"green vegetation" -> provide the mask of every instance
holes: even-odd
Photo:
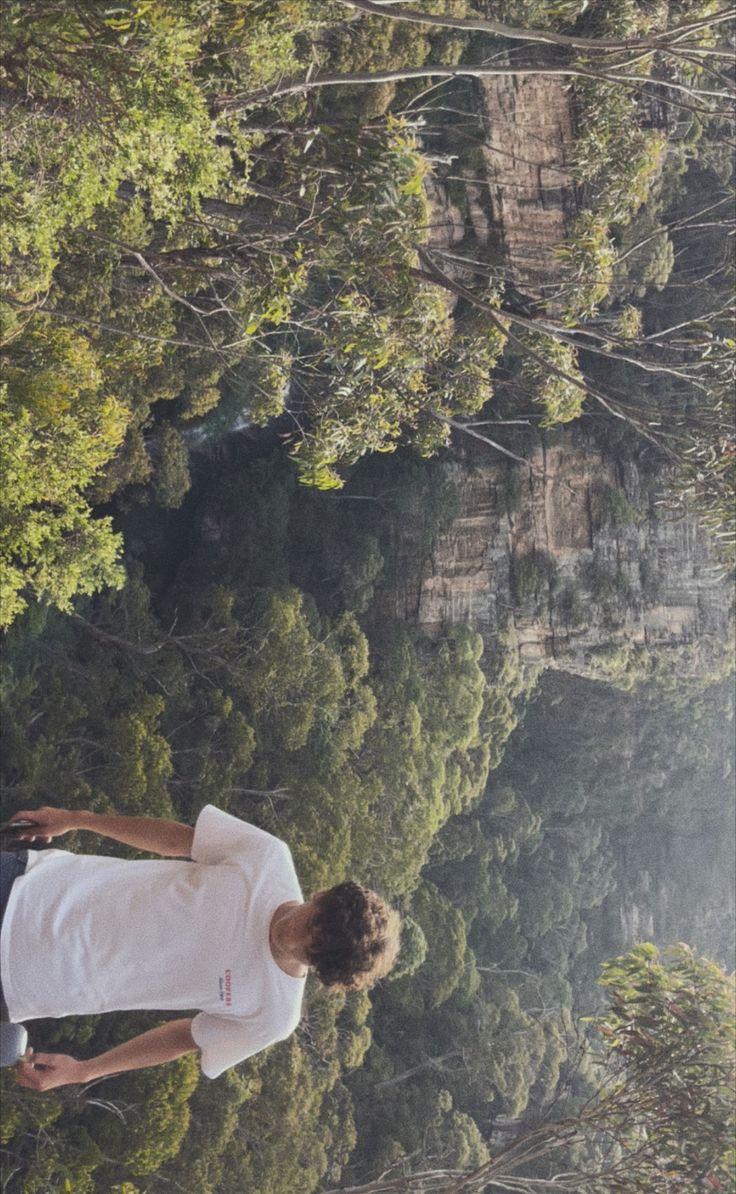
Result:
[[[480,799],[491,766],[497,766],[528,686],[503,648],[484,657],[481,638],[467,626],[449,627],[440,642],[424,641],[407,627],[371,621],[373,599],[390,533],[390,517],[378,503],[353,503],[299,490],[294,471],[280,456],[219,467],[197,494],[191,525],[211,528],[207,536],[186,542],[177,561],[159,556],[180,513],[165,514],[159,539],[153,522],[142,545],[147,569],[158,580],[155,594],[140,562],[127,559],[128,580],[120,592],[77,607],[73,618],[37,609],[16,622],[8,637],[3,664],[3,812],[44,799],[52,773],[59,804],[193,820],[208,799],[287,838],[307,892],[356,873],[408,909],[415,938],[395,985],[425,983],[429,964],[439,965],[429,885],[420,877],[440,829]],[[331,998],[313,991],[299,1037],[231,1073],[213,1094],[187,1062],[121,1079],[99,1102],[96,1090],[74,1104],[6,1089],[14,1111],[5,1119],[6,1143],[21,1160],[16,1187],[62,1191],[66,1177],[91,1192],[157,1172],[183,1183],[195,1168],[199,1189],[219,1192],[227,1180],[252,1189],[288,1191],[298,1179],[314,1190],[323,1172],[338,1173],[355,1148],[353,1099],[346,1086],[347,1075],[362,1064],[373,1039],[370,998]],[[123,1015],[37,1024],[33,1038],[51,1048],[87,1052],[104,1048],[157,1022],[155,1016]],[[418,498],[417,481],[411,467],[392,471],[396,509]],[[441,1003],[456,983],[449,957],[427,999]],[[23,1142],[53,1116],[54,1130],[39,1150]],[[448,1111],[463,1141],[479,1133],[472,1121]],[[464,921],[444,900],[442,907],[463,949]],[[285,1122],[295,1146],[291,1161],[282,1151]],[[438,473],[433,507],[446,487]],[[75,1151],[80,1130],[86,1140],[84,1157]],[[352,610],[366,614],[368,636]],[[93,848],[118,852],[108,841]]]
[[[600,482],[594,487],[592,495],[593,515],[594,524],[597,528],[610,527],[615,529],[629,526],[637,521],[637,513],[630,500],[622,490]]]
[[[356,1184],[383,1168],[399,1174],[433,1168],[446,1158],[424,1144],[425,1112],[441,1098],[479,1123],[484,1137],[494,1125],[497,1147],[559,1118],[567,1123],[589,1105],[602,1077],[596,1065],[569,1052],[574,1006],[597,1007],[599,964],[618,949],[621,914],[633,897],[643,918],[652,917],[656,936],[668,941],[684,934],[727,966],[730,957],[732,894],[725,877],[734,873],[734,848],[729,828],[731,779],[721,766],[733,727],[732,694],[728,683],[665,698],[655,683],[633,695],[554,673],[542,681],[541,698],[532,703],[482,801],[442,830],[426,873],[431,882],[418,906],[441,925],[447,947],[428,972],[387,984],[377,999],[373,1049],[350,1083],[358,1099],[358,1142],[350,1172]],[[705,960],[693,961],[682,948],[658,962],[653,945],[603,969],[605,986],[614,993],[613,1010],[603,1022],[610,1066],[627,1046],[627,992],[640,983],[652,1001],[671,984],[683,991],[683,1009],[707,989],[708,1043],[728,1066],[726,980]],[[718,1174],[730,1114],[719,1079],[712,1087],[716,1142],[709,1155]],[[590,1139],[567,1155],[565,1168],[579,1170],[583,1189],[601,1156]],[[685,1048],[691,1030],[662,1006],[671,1048]],[[694,775],[705,750],[708,758],[708,801],[693,803]],[[616,1137],[636,1167],[638,1128],[630,1121],[630,1131]],[[683,1150],[697,1148],[702,1138],[693,1124],[678,1126]],[[562,1168],[553,1153],[552,1170],[542,1161],[530,1172],[540,1179]],[[692,1080],[708,1083],[707,1056],[697,1061]],[[659,1048],[660,1032],[646,1031],[647,1047]],[[627,1167],[621,1189],[637,1188]],[[444,966],[452,956],[453,987]],[[632,1029],[632,1047],[645,1048]],[[677,1161],[675,1173],[690,1172]]]
[[[554,558],[539,549],[533,549],[523,555],[511,557],[511,591],[515,602],[520,605],[528,601],[536,612],[549,602],[550,590],[554,588],[556,575],[556,564]]]
[[[703,1086],[681,1045],[699,1022],[706,1064],[721,1065],[725,989],[720,971],[686,952],[633,951],[604,968],[607,1011],[595,982],[601,963],[628,945],[621,921],[635,903],[660,943],[685,937],[721,961],[727,953],[734,860],[727,823],[733,710],[724,645],[697,641],[667,661],[618,633],[640,582],[643,605],[656,603],[669,572],[655,556],[623,565],[618,550],[657,509],[696,509],[726,564],[733,559],[733,263],[724,253],[732,175],[730,85],[721,61],[732,27],[713,22],[716,4],[626,0],[425,0],[414,7],[439,23],[335,0],[5,0],[0,21],[5,150],[0,191],[0,333],[4,369],[0,403],[0,564],[2,817],[38,802],[192,820],[209,800],[287,839],[307,892],[354,874],[396,902],[405,916],[403,953],[396,972],[372,994],[330,997],[312,988],[297,1036],[209,1083],[190,1058],[68,1095],[30,1095],[3,1073],[2,1181],[5,1194],[308,1194],[385,1175],[384,1191],[413,1172],[493,1166],[509,1141],[556,1118],[573,1125],[565,1153],[514,1180],[545,1180],[565,1167],[589,1190],[664,1189],[650,1162],[666,1152],[680,1182],[729,1180],[722,1154],[724,1084]],[[532,545],[529,451],[573,444],[565,423],[582,425],[620,477],[632,465],[650,501],[601,482],[590,490],[595,546],[576,573],[563,546],[511,553],[507,621],[546,618],[552,631],[612,630],[584,664],[605,683],[532,676],[491,618],[416,631],[417,575],[430,576],[439,541],[467,511],[460,491],[474,464],[445,468],[449,452],[487,438],[508,470],[469,516],[491,507]],[[504,249],[504,230],[487,204],[488,144],[504,154],[503,130],[487,130],[478,73],[511,70],[527,40],[533,70],[562,72],[576,133],[565,159],[575,186],[544,185],[567,230],[541,283]],[[34,1047],[97,1053],[158,1022],[155,1013],[34,1023]],[[640,1076],[658,1048],[680,1058],[688,1088],[708,1099],[709,1134],[694,1134],[672,1079],[662,1087],[678,1121],[643,1100]],[[594,1098],[600,1076],[590,1055],[576,1063],[573,1018],[580,1009],[596,1012],[608,1063],[619,1060],[637,1118]],[[631,990],[657,1037],[631,1035]],[[465,228],[447,227],[442,192],[464,213]],[[666,30],[692,21],[675,44]]]
[[[407,1176],[382,1177],[379,1189],[386,1194],[448,1194],[459,1180],[465,1189],[479,1194],[490,1188],[512,1188],[523,1194],[556,1187],[561,1170],[569,1187],[597,1194],[644,1189],[660,1194],[704,1182],[708,1188],[721,1189],[733,1182],[734,1173],[732,1138],[734,1123],[732,1085],[736,1064],[734,1053],[734,980],[722,968],[695,956],[682,944],[661,954],[652,944],[640,944],[604,966],[600,982],[608,991],[610,1011],[596,1022],[603,1044],[596,1054],[583,1045],[576,1064],[579,1071],[587,1065],[595,1076],[595,1090],[585,1101],[556,1118],[533,1127],[515,1125],[493,1158],[482,1155],[448,1162],[466,1170],[428,1167]],[[374,1194],[376,1183],[350,1187],[356,1194]]]
[[[417,97],[417,80],[344,87],[339,118],[327,91],[307,83],[272,94],[278,80],[318,72],[363,76],[395,61],[410,70],[475,60],[474,40],[466,30],[401,21],[304,0],[261,0],[247,16],[238,3],[43,4],[10,2],[2,9],[5,150],[0,257],[5,270],[0,309],[7,362],[2,424],[18,428],[18,450],[5,449],[14,495],[1,548],[4,567],[2,625],[8,625],[32,597],[66,608],[70,598],[116,584],[119,543],[94,506],[117,498],[177,507],[188,491],[191,420],[223,432],[239,418],[261,424],[283,413],[285,438],[305,484],[339,489],[347,468],[365,454],[411,443],[425,457],[449,442],[450,420],[476,413],[493,398],[495,375],[516,374],[520,402],[539,401],[547,426],[580,418],[596,363],[581,352],[599,344],[625,372],[631,353],[664,385],[676,374],[684,396],[657,443],[677,460],[674,499],[698,505],[715,531],[723,521],[732,455],[714,451],[728,422],[727,331],[714,317],[729,269],[716,263],[718,236],[703,229],[691,244],[710,235],[707,290],[689,287],[687,325],[706,321],[708,345],[693,358],[691,334],[652,344],[631,301],[665,285],[672,258],[669,214],[716,175],[727,181],[718,147],[723,131],[717,102],[693,119],[657,126],[656,105],[670,103],[667,78],[651,83],[651,52],[631,67],[642,91],[609,78],[572,77],[579,130],[574,154],[583,207],[559,250],[561,290],[548,309],[561,314],[570,334],[548,319],[530,319],[505,351],[515,307],[495,281],[452,312],[442,288],[441,254],[425,258],[433,218],[423,184],[429,168],[408,103]],[[644,10],[632,0],[619,6],[535,5],[505,15],[577,30],[582,36],[662,37],[666,5]],[[696,97],[704,77],[700,49],[718,45],[707,21],[688,51],[686,78]],[[605,408],[656,440],[652,421],[608,394]],[[52,476],[66,450],[76,459],[53,499],[41,491],[39,472]],[[474,7],[461,3],[428,7],[434,16],[472,17]],[[49,442],[49,426],[58,424],[66,444]],[[637,384],[644,405],[654,396]]]
[[[7,1089],[6,1137],[25,1186],[63,1190],[65,1175],[94,1192],[129,1180],[196,1181],[201,1190],[290,1190],[297,1179],[294,1154],[283,1149],[282,1123],[288,1123],[305,1189],[328,1179],[359,1183],[381,1166],[397,1173],[445,1160],[457,1167],[486,1164],[491,1126],[513,1123],[515,1132],[535,1125],[552,1102],[565,1117],[587,1100],[598,1079],[592,1065],[569,1069],[572,1000],[595,1006],[593,981],[600,959],[617,951],[619,894],[633,889],[643,902],[670,884],[653,911],[664,939],[688,935],[720,958],[727,947],[728,909],[717,894],[732,863],[725,825],[728,682],[667,697],[654,681],[632,693],[558,676],[549,677],[502,760],[525,691],[511,653],[481,656],[478,636],[461,626],[433,644],[373,616],[370,601],[363,631],[321,566],[348,562],[370,532],[379,552],[387,548],[391,517],[375,502],[356,503],[301,491],[284,462],[238,459],[197,491],[194,524],[209,531],[188,543],[170,581],[153,595],[138,569],[120,594],[84,607],[77,619],[25,617],[8,637],[3,682],[4,811],[45,798],[51,773],[59,803],[191,819],[208,798],[287,837],[308,890],[355,870],[399,901],[409,918],[402,967],[372,995],[333,999],[313,991],[297,1038],[243,1065],[215,1087],[182,1064],[114,1080],[74,1103]],[[111,1046],[157,1018],[123,1015],[34,1025],[37,1044],[86,1054]],[[299,589],[312,555],[299,548],[308,527],[322,584]],[[155,535],[146,548],[152,574],[161,566]],[[40,1150],[23,1142],[54,1119]],[[396,510],[416,483],[409,467]],[[710,798],[694,806],[690,795],[697,781]],[[636,876],[650,874],[649,897]],[[691,843],[709,852],[708,867]],[[381,493],[383,465],[372,480]],[[122,850],[101,840],[96,850]],[[699,892],[695,908],[683,895]]]

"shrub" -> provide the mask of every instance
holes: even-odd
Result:
[[[158,463],[154,473],[152,485],[155,499],[160,505],[169,508],[176,508],[180,506],[191,485],[188,450],[180,433],[171,424],[165,424],[161,430],[158,446]]]
[[[611,486],[604,483],[599,483],[593,487],[592,496],[592,516],[593,524],[597,529],[608,528],[619,528],[631,525],[637,521],[637,511],[623,490]]]
[[[556,562],[549,554],[534,548],[521,556],[512,555],[510,579],[512,597],[516,603],[523,603],[530,600],[534,602],[535,606],[547,599],[550,588],[554,586],[557,570]]]
[[[610,234],[607,221],[600,215],[587,211],[579,216],[567,241],[556,249],[556,254],[567,268],[573,284],[565,287],[564,320],[572,325],[592,317],[609,294],[613,278],[616,253]]]
[[[539,425],[544,428],[574,420],[581,415],[585,396],[585,388],[574,348],[542,333],[525,331],[519,338],[523,345],[530,350],[530,354],[523,357],[521,368],[521,377],[532,389],[534,400],[545,408],[546,415]]]

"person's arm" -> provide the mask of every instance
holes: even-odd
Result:
[[[26,1088],[42,1092],[67,1084],[85,1084],[103,1076],[165,1063],[198,1049],[191,1032],[192,1018],[186,1018],[168,1022],[88,1060],[78,1060],[68,1055],[35,1053],[30,1049],[16,1067],[18,1083]]]
[[[85,810],[66,810],[46,806],[39,809],[16,812],[11,820],[31,820],[36,824],[17,834],[17,840],[50,842],[53,838],[73,830],[86,830],[107,837],[138,849],[170,857],[191,857],[195,829],[182,823],[170,820],[135,816],[120,816],[100,814]]]

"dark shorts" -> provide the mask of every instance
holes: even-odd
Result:
[[[15,851],[0,851],[0,924],[1,926],[14,880],[24,873],[27,863],[28,851],[24,849]],[[0,973],[0,1015],[3,1019],[7,1019],[7,1011],[2,992],[2,977]]]

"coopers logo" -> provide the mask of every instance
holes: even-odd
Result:
[[[230,970],[226,969],[224,976],[219,976],[219,989],[220,999],[226,1007],[232,1006],[232,975]]]

